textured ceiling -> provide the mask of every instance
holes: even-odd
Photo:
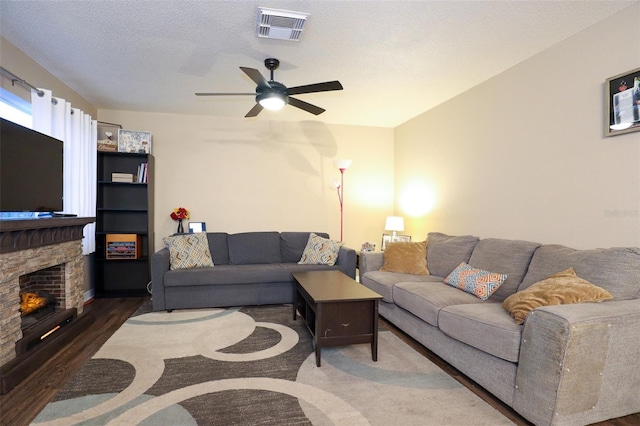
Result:
[[[338,79],[344,87],[343,91],[298,95],[300,99],[324,108],[328,111],[317,117],[290,106],[279,112],[263,111],[255,120],[318,120],[329,123],[394,127],[511,67],[543,50],[633,4],[639,0],[595,1],[313,1],[16,1],[0,0],[0,34],[98,108],[234,117],[242,117],[255,104],[252,96],[199,98],[193,92],[252,92],[256,86],[238,67],[256,68],[268,76],[263,64],[265,57],[276,57],[282,62],[274,78],[289,87]],[[254,33],[258,6],[310,13],[301,41],[297,42],[258,38]]]

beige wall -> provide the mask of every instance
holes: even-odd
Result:
[[[640,132],[604,138],[604,82],[607,78],[640,66],[640,5],[636,5],[578,34],[445,103],[395,128],[395,213],[407,216],[411,207],[404,196],[416,181],[422,189],[408,199],[434,199],[434,207],[427,213],[416,213],[408,222],[408,232],[418,238],[433,230],[456,234],[470,233],[484,237],[518,238],[585,248],[616,246],[640,246]]]
[[[52,74],[30,58],[4,38],[0,37],[0,65],[15,75],[36,87],[49,89],[52,90],[54,97],[62,98],[71,103],[74,108],[79,108],[96,119],[97,111],[96,107],[80,96]],[[10,79],[0,72],[0,85],[7,90],[26,100],[30,101],[30,89],[27,89],[20,85],[13,85]]]
[[[126,129],[148,131],[153,134],[152,152],[155,158],[155,248],[162,248],[162,238],[176,231],[176,224],[168,215],[175,207],[186,207],[192,214],[191,221],[206,221],[208,231],[240,232],[269,230],[284,231],[326,231],[335,239],[339,239],[340,228],[339,203],[333,182],[340,180],[340,174],[333,164],[335,158],[354,160],[352,166],[345,172],[344,241],[347,246],[359,249],[362,242],[371,241],[379,244],[386,216],[393,212],[393,129],[323,124],[315,121],[279,122],[239,118],[231,120],[214,117],[105,110],[99,110],[99,120],[120,124]]]

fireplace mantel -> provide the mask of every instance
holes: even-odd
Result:
[[[53,218],[43,218],[20,220],[0,220],[0,253],[6,253],[55,244],[82,239],[84,226],[95,221],[95,217],[55,217]]]

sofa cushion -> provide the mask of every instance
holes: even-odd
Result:
[[[515,240],[489,238],[487,239],[482,239],[475,247],[468,263],[475,267],[505,274],[509,276],[491,298],[500,302],[516,291],[526,273],[534,252],[541,245],[534,242]]]
[[[522,326],[515,324],[513,320],[504,310],[500,303],[485,302],[478,304],[469,304],[444,307],[439,314],[438,325],[441,331],[453,338],[468,345],[495,356],[513,362],[518,362],[521,340]]]
[[[476,297],[467,293],[458,290],[439,281],[432,281],[430,282],[402,282],[395,285],[392,290],[393,296],[393,300],[396,305],[406,310],[430,324],[434,326],[439,326],[439,313],[442,308],[452,305],[486,303]]]
[[[312,232],[309,236],[307,244],[298,263],[301,264],[324,265],[334,265],[337,261],[340,248],[342,243],[318,236],[318,235]]]
[[[529,287],[510,296],[504,300],[503,306],[511,315],[517,324],[522,324],[533,309],[543,306],[595,302],[613,299],[613,297],[609,292],[577,276],[574,268],[568,268],[549,277]]]
[[[385,302],[393,303],[394,301],[392,292],[393,290],[393,286],[402,282],[418,282],[420,283],[435,282],[441,283],[441,278],[424,275],[418,275],[380,271],[370,271],[360,276],[360,283],[381,295],[382,295]]]
[[[480,238],[473,236],[450,236],[442,233],[432,232],[428,234],[427,243],[427,263],[430,274],[443,278],[447,276],[462,262],[468,262],[472,252]]]
[[[487,271],[473,267],[463,262],[445,278],[444,283],[457,288],[475,296],[483,300],[487,300],[502,284],[509,275]]]
[[[212,268],[203,268],[175,271],[169,271],[165,274],[164,287],[196,286],[257,284],[289,282],[293,283],[294,280],[291,272],[302,271],[322,270],[339,269],[335,266],[303,265],[278,263],[268,264],[223,265]]]
[[[229,264],[229,251],[228,244],[227,233],[219,232],[208,232],[207,235],[209,245],[209,249],[211,254],[214,265],[218,265]]]
[[[193,268],[214,267],[209,248],[207,237],[205,233],[195,233],[193,234],[183,234],[166,237],[163,240],[170,253],[170,270]]]
[[[577,250],[560,245],[544,245],[536,250],[527,273],[518,290],[522,290],[543,279],[559,271],[573,267],[578,276],[606,290],[613,295],[615,300],[626,300],[634,298],[640,298],[640,248],[617,248],[582,250]]]
[[[281,257],[283,263],[297,263],[301,258],[305,248],[308,242],[310,233],[308,232],[282,232],[280,235]],[[314,232],[317,236],[329,239],[329,235],[325,233]]]
[[[426,241],[420,242],[396,242],[388,243],[384,252],[384,263],[380,270],[382,271],[402,273],[418,275],[429,275],[426,259]]]
[[[280,234],[277,232],[248,232],[244,233],[232,234],[228,235],[230,265],[281,263],[280,240]]]

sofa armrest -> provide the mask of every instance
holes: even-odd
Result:
[[[514,409],[534,424],[587,424],[640,411],[640,399],[636,391],[640,388],[640,299],[620,301],[549,306],[534,310],[526,320],[523,331],[514,396]]]
[[[164,274],[170,270],[170,253],[167,248],[163,248],[152,255],[151,261],[152,291],[152,302],[154,311],[164,310],[166,309],[164,293]]]
[[[355,250],[344,246],[339,248],[338,258],[335,265],[340,266],[343,272],[354,280],[356,276],[355,272],[357,265],[357,258]]]
[[[380,252],[360,252],[360,260],[359,269],[360,275],[364,275],[367,272],[374,270],[379,270],[383,266],[384,262],[384,253]]]

